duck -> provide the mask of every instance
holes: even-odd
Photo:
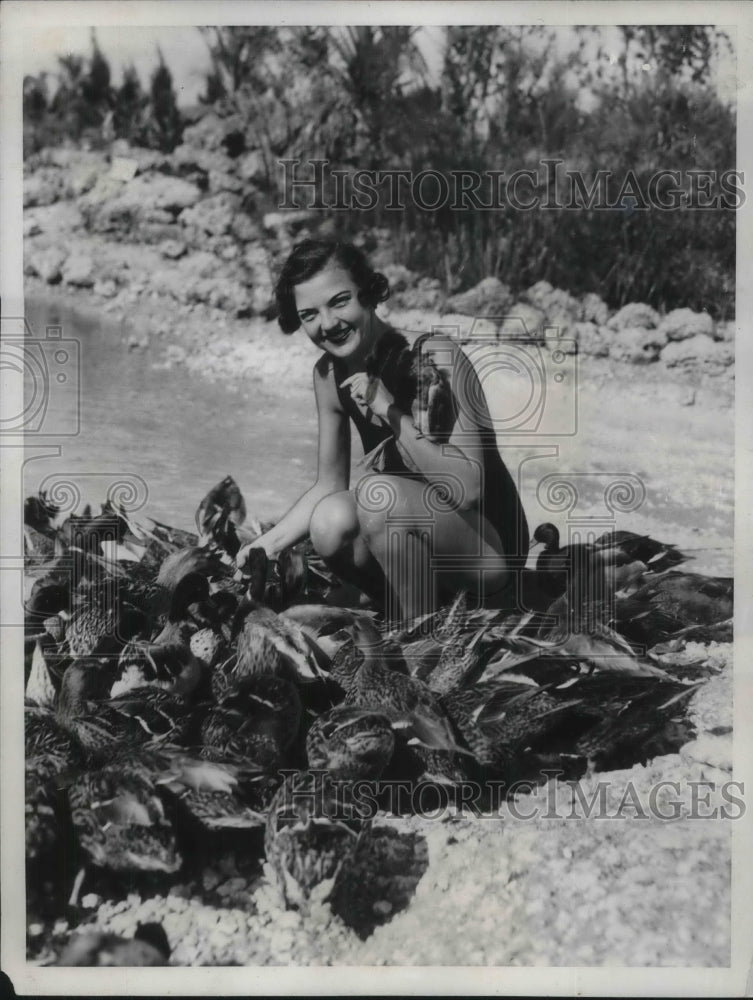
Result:
[[[646,566],[646,571],[650,573],[658,573],[691,559],[673,544],[657,541],[646,535],[642,535],[626,530],[615,530],[602,534],[594,543],[597,548],[607,550],[620,549],[627,558],[641,562]]]
[[[179,741],[189,729],[191,706],[184,698],[153,686],[135,688],[114,697],[110,696],[115,671],[107,663],[95,658],[77,658],[68,668],[63,677],[56,710],[56,718],[60,725],[74,740],[89,761],[97,763],[107,759],[113,752],[141,746],[152,740]]]
[[[255,759],[233,752],[227,747],[205,746],[200,749],[198,756],[175,747],[157,748],[157,754],[146,748],[151,757],[148,765],[166,805],[170,807],[176,828],[183,837],[189,829],[205,837],[229,830],[263,833],[266,819],[266,810],[279,783],[268,762],[260,762],[258,752]],[[197,843],[188,836],[189,854],[195,853]]]
[[[734,609],[734,582],[732,578],[706,576],[701,574],[670,570],[648,581],[628,597],[616,603],[617,628],[630,639],[650,646],[678,634],[702,633],[709,628],[731,622]]]
[[[111,691],[112,696],[145,685],[152,685],[177,694],[188,696],[195,690],[202,678],[204,671],[200,662],[191,647],[192,637],[200,628],[191,610],[197,600],[209,597],[207,579],[199,573],[191,572],[181,578],[171,593],[166,620],[157,635],[149,641],[135,637],[125,644],[120,652],[118,663],[119,677]],[[206,601],[212,622],[218,621],[211,605]]]
[[[315,644],[295,621],[277,614],[273,610],[247,598],[240,604],[233,627],[233,635],[237,638],[236,649],[237,661],[235,669],[239,676],[261,673],[274,673],[305,684],[320,680],[325,676],[317,661]]]
[[[183,861],[177,842],[175,829],[166,812],[160,792],[159,782],[166,780],[163,770],[165,760],[160,756],[155,759],[144,749],[140,753],[110,754],[110,762],[95,770],[91,769],[80,774],[68,787],[68,797],[76,844],[84,862],[75,879],[69,903],[76,906],[89,865],[119,873],[154,872],[173,874],[179,870]]]
[[[65,786],[69,776],[85,769],[85,759],[77,744],[58,722],[54,711],[27,702],[24,713],[25,749],[25,828],[27,865],[36,865],[48,862],[57,866],[66,841],[67,819],[66,813]]]
[[[636,580],[641,579],[649,567],[634,554],[629,544],[610,544],[610,533],[602,534],[600,542],[582,543],[560,547],[560,531],[554,524],[547,522],[537,526],[533,535],[533,548],[542,543],[545,548],[539,553],[536,563],[537,585],[553,598],[565,593],[571,574],[576,571],[576,567],[597,558],[604,566],[604,583],[611,594],[632,586]]]
[[[416,757],[423,765],[426,777],[443,781],[464,775],[456,755],[472,756],[468,750],[458,744],[451,724],[436,694],[423,682],[407,674],[393,669],[379,658],[370,655],[371,639],[361,634],[357,625],[351,629],[351,640],[346,642],[330,664],[330,675],[346,691],[342,705],[377,711],[389,719],[394,731],[400,735],[402,747],[410,751],[409,758]]]
[[[261,674],[248,677],[240,687],[225,693],[220,703],[209,708],[200,726],[203,746],[262,764],[273,771],[282,766],[284,752],[290,748],[297,738],[302,716],[302,705],[296,685],[286,678],[272,674]]]
[[[228,474],[208,492],[199,505],[196,515],[196,522],[200,537],[213,536],[212,527],[219,515],[225,517],[230,525],[238,527],[245,522],[247,514],[246,504],[240,488],[234,478]]]
[[[666,679],[666,673],[637,653],[635,648],[609,624],[614,621],[614,601],[605,582],[605,568],[597,553],[586,550],[580,557],[569,576],[566,592],[551,604],[546,619],[549,624],[542,623],[539,631],[544,640],[540,644],[548,656],[585,665],[587,669]]]
[[[340,780],[378,780],[391,760],[395,746],[395,737],[390,720],[385,714],[374,710],[340,705],[320,715],[309,728],[306,738],[306,752],[309,769],[325,769],[334,778]]]
[[[273,797],[266,821],[264,844],[270,874],[285,908],[308,912],[314,902],[324,902],[332,896],[347,871],[353,866],[359,847],[369,840],[372,820],[354,802],[347,788],[337,783],[326,773],[301,770],[288,775]]]
[[[167,937],[162,925],[158,923],[140,923],[130,939],[92,927],[77,931],[65,944],[55,964],[67,967],[155,967],[169,965],[171,951]]]
[[[146,619],[143,612],[129,602],[127,593],[117,580],[110,578],[91,586],[79,587],[75,593],[70,617],[66,624],[66,638],[71,655],[77,657],[102,656],[117,656],[125,643],[145,627]]]

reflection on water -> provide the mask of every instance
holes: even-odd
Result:
[[[38,363],[31,360],[25,405],[39,414],[36,433],[27,436],[24,490],[27,496],[52,476],[69,480],[98,511],[111,483],[141,476],[148,492],[144,507],[138,512],[178,526],[191,527],[197,505],[209,488],[229,472],[236,478],[247,499],[249,510],[264,518],[278,517],[312,482],[316,469],[316,410],[312,392],[282,403],[271,394],[261,394],[257,383],[249,391],[198,379],[181,368],[161,369],[154,351],[127,348],[127,333],[121,323],[61,307],[58,303],[36,300],[27,304],[27,317],[36,338],[45,339],[47,327],[60,327],[61,345],[40,344]],[[59,454],[45,458],[35,445],[58,446]],[[39,406],[41,384],[46,387],[47,412]]]

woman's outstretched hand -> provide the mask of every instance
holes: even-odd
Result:
[[[394,404],[394,397],[378,377],[370,377],[364,372],[359,372],[342,381],[340,388],[350,388],[351,395],[360,405],[368,406],[380,419],[387,420],[389,407]]]

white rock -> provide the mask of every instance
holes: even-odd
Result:
[[[656,329],[661,319],[657,311],[645,303],[629,303],[621,308],[608,322],[609,327],[617,331],[629,328]]]
[[[615,360],[636,363],[645,363],[657,360],[661,350],[666,341],[666,335],[655,329],[647,329],[640,327],[627,327],[618,330],[614,335],[609,346],[609,356]]]
[[[94,274],[93,276],[94,264],[92,258],[85,254],[75,252],[69,256],[64,265],[62,271],[62,277],[65,283],[80,287],[90,287],[94,285]]]
[[[707,312],[699,313],[687,308],[678,308],[670,312],[661,320],[658,329],[666,334],[670,341],[683,340],[699,335],[705,335],[712,338],[714,334],[714,322]]]

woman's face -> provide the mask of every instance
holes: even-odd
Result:
[[[295,286],[294,291],[298,316],[305,332],[314,343],[335,357],[354,360],[362,358],[370,350],[376,331],[375,315],[372,308],[361,305],[358,298],[358,288],[349,272],[337,263],[329,263],[325,268],[308,280]]]

